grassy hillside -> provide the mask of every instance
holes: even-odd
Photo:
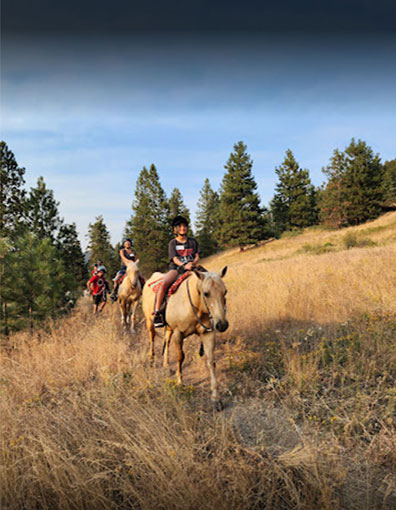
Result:
[[[396,507],[396,212],[368,224],[336,232],[312,229],[242,252],[231,250],[208,259],[204,265],[217,271],[227,264],[229,330],[218,338],[217,358],[221,393],[226,407],[222,413],[212,412],[205,363],[198,355],[198,339],[186,340],[185,386],[180,389],[161,367],[161,338],[157,343],[157,365],[151,369],[147,362],[148,339],[142,325],[134,337],[121,330],[117,307],[109,305],[101,317],[92,317],[90,301],[82,300],[71,316],[32,334],[22,332],[3,342],[0,353],[0,508],[15,509],[93,508],[174,509],[218,508],[315,509],[379,509]],[[171,349],[172,367],[175,360]]]

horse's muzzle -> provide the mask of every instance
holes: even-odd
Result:
[[[226,320],[222,321],[218,321],[216,324],[216,328],[219,332],[223,332],[226,331],[229,325],[228,321]]]

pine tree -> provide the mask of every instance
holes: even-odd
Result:
[[[76,228],[76,223],[65,224],[60,227],[57,238],[57,247],[59,255],[64,266],[75,282],[78,287],[83,287],[88,278],[88,269],[86,264],[84,255],[82,251]]]
[[[37,235],[39,239],[50,239],[53,244],[55,243],[56,233],[62,224],[62,220],[60,218],[58,209],[59,203],[55,200],[53,191],[47,188],[45,183],[43,177],[39,177],[37,183],[37,188],[31,188],[26,204],[27,218],[29,229]]]
[[[327,184],[322,185],[322,191],[319,205],[320,209],[320,221],[330,227],[336,228],[340,228],[348,224],[347,211],[348,201],[346,188],[343,184],[344,173],[346,164],[345,159],[345,154],[337,149],[335,149],[329,165],[321,170],[329,177]]]
[[[169,220],[172,221],[172,219],[178,215],[180,215],[186,218],[190,226],[190,230],[192,230],[191,226],[190,213],[189,209],[186,206],[183,201],[183,198],[179,189],[178,188],[174,188],[169,199],[169,210],[170,216]]]
[[[171,231],[169,223],[169,204],[164,191],[160,183],[156,167],[152,164],[148,171],[144,166],[140,173],[136,185],[135,194],[132,206],[133,214],[126,227],[126,232],[132,239],[134,248],[137,252],[140,262],[139,266],[144,274],[148,276],[153,272],[157,270],[165,270],[169,262],[168,257],[168,244],[171,237]]]
[[[378,216],[382,211],[384,196],[384,186],[383,181],[384,169],[381,164],[379,155],[374,155],[373,151],[364,141],[352,139],[350,144],[342,154],[337,148],[333,154],[330,163],[323,171],[328,177],[328,182],[323,191],[321,201],[321,218],[325,223],[335,226],[356,225]]]
[[[385,202],[394,207],[396,204],[396,158],[389,161],[384,162],[384,177],[383,181],[384,185],[384,196]]]
[[[25,191],[23,187],[25,183],[24,177],[25,169],[18,166],[14,155],[9,149],[5,142],[1,140],[0,145],[0,233],[0,237],[6,237],[16,230],[18,225],[24,217],[24,207]]]
[[[8,293],[13,283],[12,280],[9,269],[9,261],[12,248],[10,240],[5,237],[0,237],[0,335],[4,335],[8,336],[10,332],[9,318],[10,312],[9,300]]]
[[[289,149],[281,166],[277,167],[275,171],[279,179],[275,189],[275,194],[271,202],[271,207],[275,228],[278,233],[295,228],[303,228],[317,223],[318,219],[318,215],[316,201],[316,192],[314,187],[311,182],[308,171],[300,168],[291,150]]]
[[[100,259],[106,267],[109,276],[115,275],[119,268],[119,265],[113,248],[110,241],[110,235],[101,215],[95,218],[95,223],[89,224],[87,236],[89,240],[88,246],[90,266],[92,268],[95,263]]]
[[[260,201],[257,191],[256,193],[257,185],[251,172],[253,163],[249,154],[246,153],[247,146],[241,141],[234,145],[234,152],[232,152],[225,166],[226,172],[223,178],[220,191],[220,228],[221,244],[224,246],[240,246],[241,248],[246,244],[255,243],[265,237],[263,210],[260,206]]]
[[[216,252],[219,248],[219,229],[220,225],[219,218],[219,197],[217,192],[213,191],[208,178],[206,178],[200,193],[200,198],[198,202],[196,228],[196,236],[203,256],[208,256]]]
[[[35,235],[28,232],[19,237],[15,244],[15,249],[8,251],[6,260],[7,278],[5,292],[7,303],[7,314],[2,316],[2,330],[5,332],[27,326],[33,327],[35,323],[64,311],[68,298],[68,291],[71,287],[70,277],[64,269],[63,265],[57,256],[55,247],[51,245],[50,239],[40,239]]]

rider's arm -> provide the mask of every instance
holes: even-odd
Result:
[[[197,265],[200,259],[199,254],[199,252],[197,252],[194,257],[193,261],[189,262],[185,265],[187,270],[188,269],[190,270],[197,266]]]
[[[119,253],[120,257],[122,262],[125,263],[125,259],[123,253],[123,249],[121,249]]]
[[[92,289],[93,281],[95,277],[96,276],[92,276],[88,282],[87,283],[87,287],[90,292]]]
[[[176,255],[172,260],[176,265],[180,267],[184,265],[184,264]]]
[[[174,239],[169,242],[168,250],[169,254],[169,258],[177,267],[183,266],[183,264],[177,255],[175,240]]]

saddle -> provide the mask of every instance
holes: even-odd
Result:
[[[121,284],[125,278],[126,277],[126,273],[125,273],[122,275],[116,280],[119,285],[121,285]],[[139,273],[139,280],[141,284],[142,289],[145,284],[145,280],[146,281],[144,277]]]
[[[181,283],[185,280],[191,275],[191,271],[186,271],[186,272],[179,276],[175,282],[169,287],[166,298],[167,297],[168,297],[175,293],[179,287]],[[153,293],[158,293],[158,291],[161,285],[162,285],[163,277],[160,278],[154,281],[147,285],[152,289]]]

